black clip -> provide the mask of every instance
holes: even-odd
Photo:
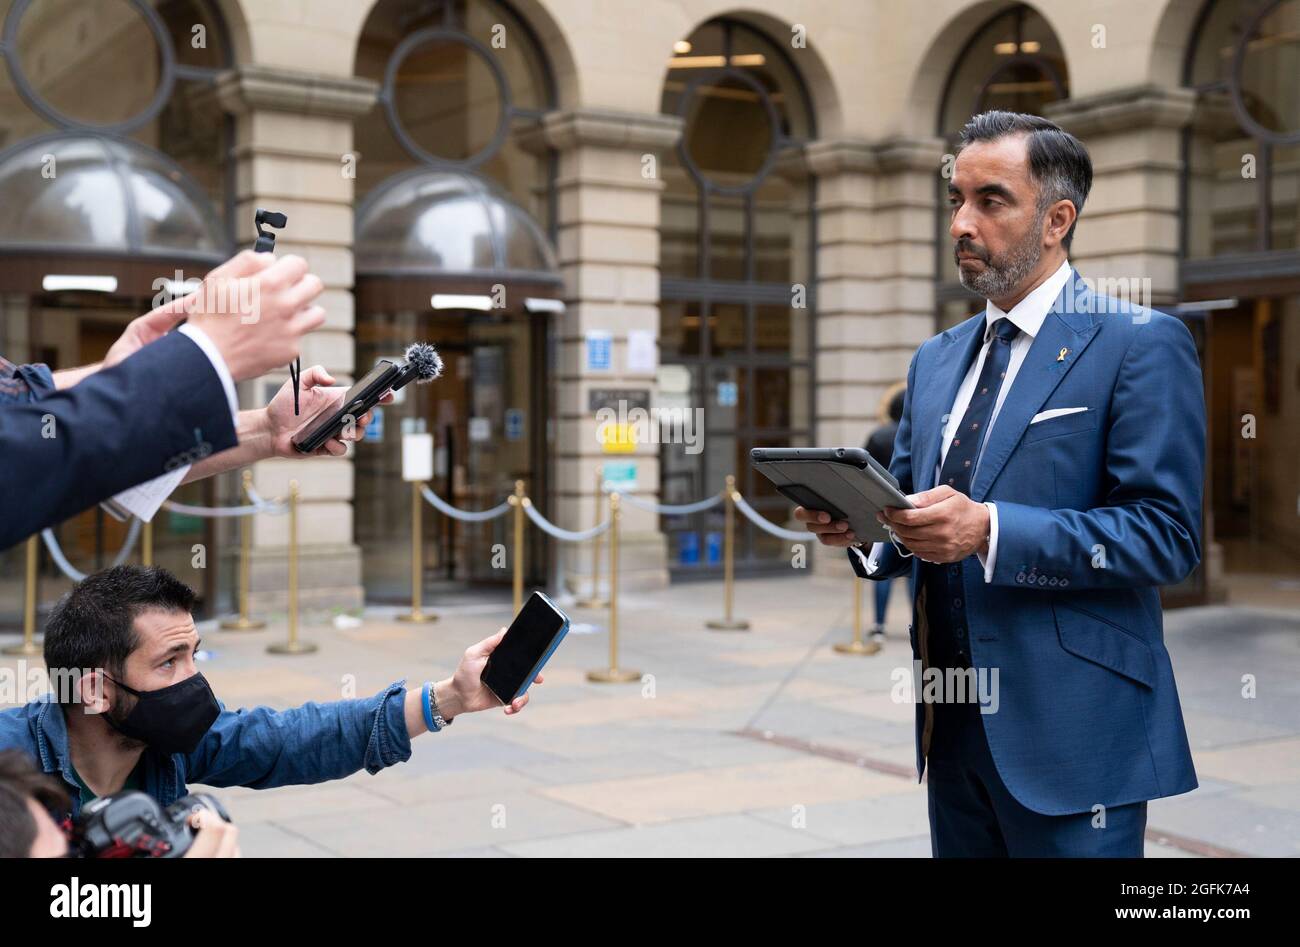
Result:
[[[255,252],[274,252],[276,234],[263,229],[263,225],[277,229],[283,229],[287,223],[287,218],[285,214],[258,208],[255,214],[255,225],[258,235],[254,247]]]
[[[264,226],[276,229],[283,229],[287,223],[287,215],[259,208],[255,212],[255,226],[258,235],[254,247],[254,252],[274,252],[276,235],[273,231],[264,230]],[[288,367],[294,391],[294,415],[299,416],[300,358]]]

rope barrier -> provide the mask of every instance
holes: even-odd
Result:
[[[545,532],[557,539],[568,542],[582,542],[593,538],[606,532],[610,527],[612,519],[607,519],[603,522],[587,530],[578,532],[566,530],[551,523],[536,510],[533,504],[529,502],[524,504],[525,513],[531,521]]]
[[[725,495],[721,492],[705,499],[686,504],[662,504],[632,495],[621,494],[623,501],[637,508],[660,515],[674,516],[695,514],[709,509],[722,503]]]
[[[66,576],[76,582],[80,582],[87,578],[87,574],[79,571],[68,561],[52,530],[47,528],[41,531],[41,536],[55,563]],[[123,564],[134,548],[141,528],[141,520],[132,517],[126,540],[109,567],[115,567]]]
[[[806,542],[811,538],[811,534],[805,531],[795,531],[784,529],[773,524],[751,507],[745,499],[737,491],[733,496],[733,500],[738,510],[757,526],[769,534],[779,539],[790,541]]]
[[[452,518],[468,522],[486,522],[504,515],[510,510],[510,503],[505,501],[490,509],[482,511],[463,511],[453,507],[431,490],[427,485],[422,485],[421,492],[426,501],[441,513]]]
[[[259,508],[263,511],[278,515],[289,511],[289,501],[283,497],[268,501],[261,497],[251,483],[251,476],[242,480],[242,486],[253,505]]]
[[[272,503],[256,503],[249,505],[230,507],[204,507],[185,504],[168,500],[161,504],[162,508],[174,513],[209,518],[232,518],[261,513],[280,515],[287,511],[287,505]]]

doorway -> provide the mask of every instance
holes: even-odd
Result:
[[[1212,510],[1215,537],[1223,549],[1227,599],[1293,607],[1300,603],[1300,472],[1295,463],[1295,433],[1300,430],[1300,294],[1239,298],[1236,307],[1212,311],[1206,325],[1210,355],[1207,373],[1211,474],[1206,506]]]
[[[547,495],[547,468],[544,453],[547,396],[545,385],[545,321],[521,312],[462,310],[429,310],[366,314],[357,324],[357,374],[367,371],[378,358],[398,358],[410,341],[429,341],[437,348],[444,362],[444,376],[426,385],[411,385],[399,392],[397,402],[385,407],[356,452],[356,541],[362,550],[363,580],[370,601],[406,602],[410,594],[411,487],[402,480],[402,437],[409,433],[431,433],[434,440],[433,491],[458,509],[476,511],[495,507],[513,492],[518,479],[533,500]],[[484,523],[468,523],[445,517],[426,504],[421,515],[425,587],[446,592],[470,586],[508,586],[513,574],[513,513]],[[543,585],[547,571],[547,545],[534,527],[526,528],[525,583]]]

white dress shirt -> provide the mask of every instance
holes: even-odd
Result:
[[[966,412],[990,346],[993,323],[1000,318],[1006,317],[1021,330],[1012,343],[1006,375],[1001,384],[975,464],[976,472],[1003,403],[1025,358],[1049,311],[1071,276],[1072,268],[1067,260],[1009,312],[1004,312],[990,300],[986,305],[984,343],[958,390],[943,431],[942,444],[933,482],[939,484],[939,473],[956,430]],[[996,560],[998,536],[998,517],[995,502],[986,502],[990,517],[989,548],[987,556],[976,553],[984,569],[985,583],[992,581]],[[884,543],[876,542],[866,560],[868,574],[875,572]],[[975,472],[971,471],[971,484],[975,479]]]

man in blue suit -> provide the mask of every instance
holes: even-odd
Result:
[[[826,546],[845,547],[857,575],[881,581],[911,572],[917,590],[910,638],[923,682],[917,705],[917,775],[926,770],[934,856],[1142,856],[1148,799],[1188,792],[1197,786],[1169,656],[1164,646],[1158,586],[1182,581],[1199,563],[1206,418],[1200,367],[1191,335],[1178,319],[1093,292],[1066,260],[1076,221],[1092,184],[1091,160],[1081,143],[1044,118],[988,111],[967,124],[949,187],[954,254],[963,285],[988,299],[985,311],[921,344],[909,367],[906,399],[890,469],[917,508],[878,515],[895,537],[865,550],[844,523],[801,507],[796,513]]]

